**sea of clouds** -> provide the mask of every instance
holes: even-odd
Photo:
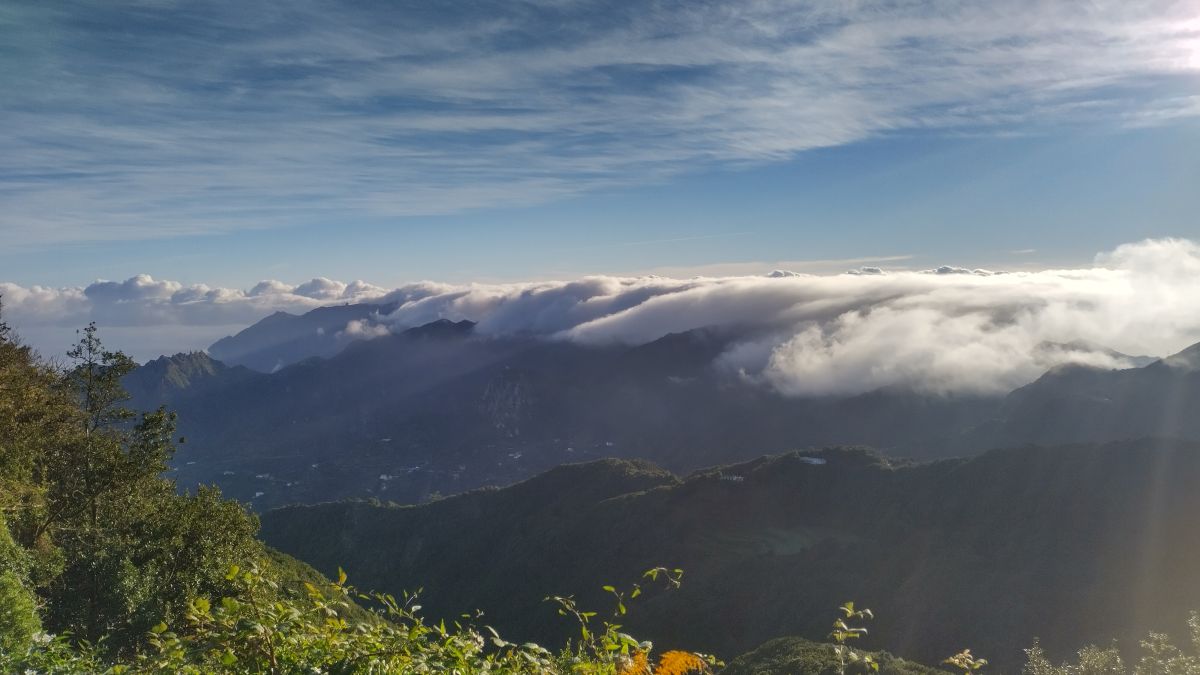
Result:
[[[477,333],[494,336],[528,335],[592,345],[646,343],[668,334],[706,327],[723,328],[741,335],[714,365],[794,395],[859,393],[894,384],[936,392],[1001,392],[1029,382],[1053,365],[1076,362],[1115,368],[1131,366],[1130,360],[1103,347],[1133,355],[1168,355],[1200,340],[1200,243],[1181,239],[1159,239],[1126,244],[1098,256],[1090,267],[1009,273],[946,267],[923,271],[863,269],[823,276],[777,271],[759,276],[673,278],[593,276],[571,281],[460,285],[420,282],[389,290],[359,281],[346,283],[320,278],[295,286],[267,280],[248,290],[188,286],[139,275],[122,282],[99,281],[83,288],[50,288],[0,283],[5,319],[28,341],[48,353],[61,353],[61,345],[43,344],[51,335],[69,343],[69,329],[95,319],[110,334],[110,342],[142,358],[200,346],[276,311],[301,312],[323,305],[370,301],[395,305],[395,310],[349,326],[341,333],[347,339],[369,339],[438,319],[477,321]]]

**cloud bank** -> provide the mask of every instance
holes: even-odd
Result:
[[[1200,245],[1188,240],[1157,240],[1125,245],[1098,257],[1091,268],[1009,273],[946,266],[924,271],[891,271],[868,267],[832,277],[774,272],[758,277],[673,279],[595,277],[567,283],[480,285],[452,289],[407,302],[383,320],[401,328],[440,318],[477,320],[479,332],[496,335],[530,333],[590,344],[643,343],[670,333],[715,326],[749,329],[759,336],[736,343],[717,363],[790,394],[859,393],[887,386],[911,386],[930,391],[1002,392],[1029,382],[1053,365],[1070,362],[1107,367],[1128,367],[1130,362],[1095,346],[1103,346],[1133,355],[1171,353],[1200,340]]]
[[[319,277],[294,286],[273,280],[262,281],[247,291],[198,284],[186,285],[141,274],[120,282],[101,280],[83,287],[27,287],[9,282],[0,282],[5,321],[15,326],[24,340],[48,355],[61,355],[73,340],[73,331],[93,320],[104,329],[108,342],[143,360],[167,353],[205,348],[216,339],[235,332],[275,311],[302,313],[323,305],[371,301],[385,294],[385,290],[362,281],[347,283]]]
[[[77,241],[143,239],[321,222],[349,222],[543,202],[588,191],[658,181],[683,171],[784,160],[809,149],[842,145],[893,133],[1010,134],[1083,124],[1126,129],[1200,115],[1194,80],[1200,69],[1200,12],[1193,1],[1096,2],[1017,0],[674,2],[559,1],[439,3],[330,3],[312,0],[165,2],[69,2],[8,4],[0,14],[0,36],[7,57],[0,66],[0,126],[0,238],[11,246]]]
[[[395,304],[395,310],[370,322],[353,322],[341,334],[351,339],[370,339],[438,319],[477,321],[477,333],[489,336],[529,335],[590,345],[643,344],[671,333],[718,326],[741,336],[713,365],[792,395],[853,394],[888,386],[907,386],[934,392],[1002,392],[1031,381],[1048,368],[1065,362],[1128,368],[1130,361],[1101,347],[1133,355],[1172,353],[1200,340],[1200,247],[1190,240],[1166,239],[1127,244],[1097,256],[1092,267],[1012,273],[948,267],[919,271],[867,268],[824,276],[773,271],[757,276],[674,278],[600,276],[560,282],[455,285],[421,282],[388,291],[363,282],[343,283],[321,278],[295,286],[266,281],[247,291],[181,285],[140,276],[121,282],[99,282],[80,289],[52,289],[1,284],[7,317],[23,331],[26,325],[78,325],[88,318],[150,332],[178,326],[222,327],[250,321],[275,310],[301,311],[324,304],[365,301]]]

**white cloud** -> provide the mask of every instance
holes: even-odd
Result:
[[[327,300],[340,298],[345,290],[347,285],[345,283],[322,277],[318,277],[313,279],[294,288],[291,292],[301,296],[319,300]]]
[[[1121,246],[1086,269],[1002,273],[948,266],[924,272],[871,270],[839,275],[771,275],[689,279],[596,277],[573,282],[460,286],[404,304],[385,320],[400,328],[440,318],[477,320],[479,332],[490,334],[531,333],[590,344],[643,343],[670,333],[705,327],[753,328],[717,364],[794,394],[862,392],[889,385],[909,385],[933,391],[1004,391],[1030,381],[1055,364],[1070,362],[1110,367],[1126,367],[1130,363],[1100,350],[1065,344],[1083,341],[1133,354],[1167,354],[1200,340],[1200,249],[1187,240],[1155,240]]]
[[[456,285],[420,281],[386,292],[369,284],[316,279],[297,286],[265,281],[249,291],[191,286],[139,276],[120,282],[98,282],[84,288],[51,289],[2,284],[6,319],[27,335],[79,326],[91,319],[134,335],[162,335],[178,341],[182,325],[210,341],[217,328],[230,332],[275,310],[299,312],[324,304],[370,300],[397,304],[394,312],[374,320],[350,323],[340,334],[347,339],[365,339],[440,319],[473,320],[483,336],[530,335],[594,345],[646,343],[667,334],[707,327],[723,327],[741,336],[715,365],[791,394],[858,393],[889,385],[913,386],[931,391],[1004,391],[1030,381],[1053,365],[1071,362],[1118,368],[1129,363],[1088,343],[1135,355],[1167,355],[1200,340],[1200,245],[1189,240],[1166,239],[1127,244],[1099,256],[1090,268],[1001,273],[950,267],[951,273],[875,269],[832,275],[793,274],[689,278],[596,276],[571,281]],[[162,351],[202,346],[206,343],[164,345]]]
[[[778,161],[806,151],[903,131],[1004,134],[1051,126],[1099,123],[1117,127],[1162,124],[1200,113],[1194,86],[1199,9],[1194,2],[1041,2],[1033,0],[950,2],[789,2],[485,3],[407,11],[391,3],[334,5],[307,0],[265,4],[249,13],[241,2],[221,0],[200,4],[112,4],[75,10],[34,4],[9,10],[11,67],[0,69],[0,89],[6,93],[0,140],[0,236],[9,246],[162,237],[306,223],[378,218],[538,203],[617,185],[640,185],[700,167]],[[186,36],[164,26],[188,26]]]
[[[73,331],[91,321],[97,321],[112,344],[143,360],[160,354],[206,347],[215,339],[237,331],[275,311],[302,313],[323,305],[370,301],[382,297],[386,290],[361,281],[348,284],[320,277],[295,286],[274,280],[262,281],[248,291],[197,284],[186,285],[141,274],[120,282],[100,280],[83,287],[48,288],[39,286],[25,287],[12,283],[0,283],[5,320],[16,326],[23,338],[48,354],[62,354],[74,337]]]
[[[257,297],[267,295],[287,295],[292,293],[293,287],[276,280],[264,280],[253,286],[247,294],[251,297]]]
[[[883,268],[871,266],[862,266],[856,269],[848,270],[846,274],[857,275],[880,275],[884,274]]]
[[[337,333],[339,338],[344,338],[348,340],[367,340],[388,335],[390,331],[388,327],[380,324],[376,324],[363,320],[350,320],[342,332]]]
[[[963,275],[990,276],[998,273],[982,269],[973,269],[951,266],[940,266],[937,268],[926,270],[922,273],[940,275],[951,275],[956,274]]]

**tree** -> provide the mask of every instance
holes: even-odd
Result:
[[[5,563],[0,549],[0,571],[14,574],[4,582],[5,597],[17,598],[18,588],[38,594],[42,620],[48,630],[94,642],[103,637],[105,650],[120,652],[144,642],[148,629],[160,621],[178,619],[191,597],[227,591],[224,571],[231,562],[257,558],[263,551],[256,539],[257,521],[238,503],[224,500],[215,488],[180,495],[173,481],[163,478],[174,450],[175,414],[163,409],[139,415],[125,406],[129,398],[120,381],[137,365],[123,353],[104,348],[94,324],[82,330],[80,340],[69,352],[70,364],[64,371],[40,360],[33,351],[19,344],[7,329],[0,331],[0,513],[21,560],[21,570]]]
[[[4,516],[0,513],[0,652],[10,652],[22,650],[28,646],[33,635],[40,627],[35,597],[28,585],[29,557],[11,538]]]

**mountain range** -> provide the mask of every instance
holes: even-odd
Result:
[[[506,485],[563,463],[608,457],[645,458],[678,473],[792,449],[844,444],[873,446],[893,458],[936,459],[1031,443],[1101,442],[1152,436],[1200,439],[1200,422],[1185,413],[1200,398],[1197,347],[1162,360],[1129,357],[1127,361],[1150,364],[1120,371],[1065,365],[1006,395],[941,395],[892,387],[854,396],[791,397],[712,365],[738,335],[708,328],[672,334],[642,345],[589,346],[528,336],[481,336],[471,322],[442,320],[368,340],[347,340],[346,325],[386,310],[382,305],[348,305],[320,309],[301,316],[277,314],[214,344],[208,353],[179,354],[150,361],[125,379],[138,408],[166,405],[180,412],[180,430],[188,440],[176,457],[175,477],[183,486],[212,482],[258,509],[352,497],[418,502],[491,484]]]
[[[1200,424],[1190,412],[1200,403],[1200,344],[1163,359],[1107,354],[1135,367],[1116,370],[1065,364],[1004,395],[945,395],[891,387],[853,396],[788,396],[713,364],[741,336],[728,330],[698,329],[637,345],[592,346],[531,336],[482,334],[472,322],[442,320],[369,339],[346,339],[346,323],[369,320],[387,308],[347,305],[298,316],[276,315],[201,352],[157,358],[125,377],[136,407],[168,406],[180,412],[180,431],[187,437],[171,473],[183,488],[210,482],[259,511],[264,542],[331,575],[344,567],[358,586],[395,593],[420,587],[428,615],[449,620],[477,609],[509,639],[555,641],[575,631],[542,598],[573,592],[581,607],[603,609],[611,599],[600,585],[623,586],[658,564],[686,570],[682,589],[646,591],[623,620],[640,637],[733,659],[730,672],[785,672],[829,662],[823,640],[836,607],[850,599],[876,610],[878,618],[863,645],[915,661],[889,661],[888,672],[917,672],[968,646],[1002,672],[1015,671],[1036,637],[1056,659],[1093,640],[1131,648],[1150,630],[1181,633],[1188,610],[1200,608],[1192,562],[1200,551],[1200,533],[1192,521],[1200,503]],[[1101,345],[1040,345],[1045,350],[1106,351]]]
[[[295,315],[285,312],[276,312],[238,333],[218,340],[209,347],[208,354],[229,365],[243,365],[256,370],[271,372],[306,358],[332,356],[344,348],[349,341],[341,334],[350,322],[369,319],[373,315],[390,311],[390,306],[375,304],[348,304],[314,309],[302,315]]]

